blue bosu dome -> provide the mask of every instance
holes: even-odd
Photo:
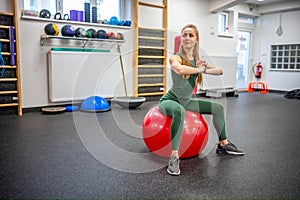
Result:
[[[107,100],[106,99],[99,96],[90,96],[83,101],[81,105],[81,109],[82,111],[95,112],[99,112],[106,111],[110,110],[110,106]]]

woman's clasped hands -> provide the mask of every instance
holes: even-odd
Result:
[[[197,61],[196,65],[199,70],[200,73],[206,73],[207,68],[208,64],[207,62],[203,60],[198,60],[200,61]]]

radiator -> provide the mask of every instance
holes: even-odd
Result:
[[[82,100],[90,96],[94,96],[95,95],[105,97],[121,96],[124,95],[124,86],[122,81],[121,66],[120,68],[119,55],[116,53],[112,53],[108,51],[97,51],[99,52],[85,50],[85,52],[72,49],[62,49],[58,50],[52,50],[48,53],[49,89],[49,98],[51,102],[61,102]]]
[[[236,86],[236,73],[237,61],[237,57],[231,56],[203,56],[203,59],[207,61],[210,64],[218,66],[223,69],[223,75],[219,76],[215,76],[209,75],[204,74],[203,84],[201,85],[201,89],[205,90],[210,89],[218,89],[231,88],[235,88]]]

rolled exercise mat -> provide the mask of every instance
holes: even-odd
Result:
[[[90,22],[90,3],[86,2],[85,4],[84,2],[84,8],[85,22]]]
[[[0,86],[0,90],[3,91],[12,91],[16,90],[17,86],[16,88],[16,83],[10,82],[8,82],[4,81],[6,82],[1,82]]]
[[[5,96],[1,95],[0,98],[0,103],[3,104],[8,103],[12,103],[13,101],[13,97],[11,96]]]
[[[9,33],[10,37],[10,44],[11,60],[11,65],[15,66],[13,65],[17,64],[15,62],[15,33],[14,28],[13,26],[9,26],[11,27],[8,29],[10,29]]]

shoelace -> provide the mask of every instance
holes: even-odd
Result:
[[[176,164],[174,163],[179,164],[179,158],[175,157],[172,157],[171,161],[170,159],[170,165],[173,166],[175,165]]]
[[[229,142],[227,145],[232,147],[237,148],[233,143]]]

